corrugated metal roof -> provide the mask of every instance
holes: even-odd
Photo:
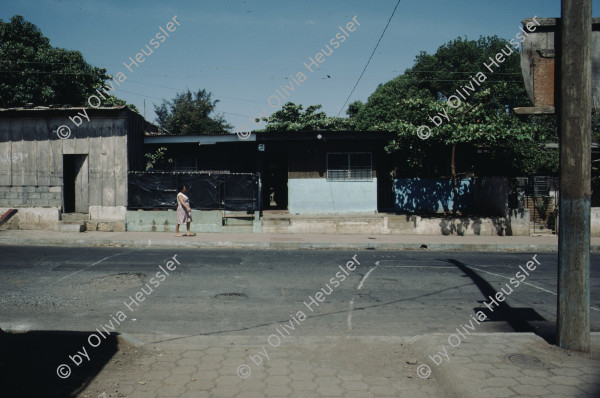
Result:
[[[104,107],[83,107],[85,106],[77,107],[56,107],[38,106],[29,108],[29,107],[0,108],[0,112],[11,111],[28,111],[26,112],[35,111],[73,111],[85,109],[88,110],[118,110],[126,108],[125,104],[120,106]]]
[[[256,136],[253,134],[245,139],[240,139],[237,134],[218,135],[159,135],[149,136],[147,134],[144,138],[144,143],[147,144],[172,143],[196,143],[204,145],[208,145],[225,142],[250,141],[256,141]]]

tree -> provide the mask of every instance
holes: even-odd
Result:
[[[558,169],[558,152],[545,147],[548,141],[557,141],[556,129],[551,117],[529,117],[524,121],[509,113],[512,107],[529,105],[521,74],[520,63],[506,40],[493,36],[473,41],[459,38],[443,45],[432,55],[423,52],[416,57],[415,64],[402,75],[378,87],[354,119],[359,129],[392,131],[397,135],[386,148],[390,152],[400,152],[409,169],[416,171],[424,168],[425,160],[440,151],[449,151],[450,169],[454,192],[456,196],[457,158],[462,147],[463,153],[462,165],[467,165],[470,172],[481,169],[481,164],[475,164],[469,157],[478,152],[487,152],[487,163],[491,160],[509,166],[495,168],[507,174],[511,169],[517,173],[534,173],[540,170],[549,170],[555,173]],[[492,73],[483,66],[503,48],[508,54],[505,61]],[[417,136],[417,131],[428,132],[427,127],[420,126],[429,126],[432,136],[424,141]],[[457,89],[468,86],[473,87],[465,97],[458,97]]]
[[[319,105],[309,105],[303,113],[303,106],[288,102],[279,110],[275,112],[269,117],[264,117],[260,120],[267,122],[265,128],[258,131],[302,131],[325,130],[351,130],[355,128],[352,120],[338,117],[329,117],[323,112],[316,112],[323,106]]]
[[[76,106],[85,105],[89,96],[106,80],[111,79],[104,68],[93,67],[85,61],[81,53],[51,46],[48,38],[44,36],[37,26],[24,20],[22,16],[15,15],[11,18],[10,22],[3,22],[0,18],[0,107],[9,107],[22,106],[26,103],[30,103],[46,105],[53,104],[70,104]],[[114,98],[113,101],[124,101]]]
[[[362,101],[358,100],[357,100],[350,104],[349,105],[347,111],[346,109],[346,114],[351,118],[356,116],[364,107],[365,105]]]
[[[155,106],[155,112],[157,116],[157,122],[160,128],[174,135],[203,135],[226,134],[230,133],[232,126],[227,123],[222,115],[210,116],[210,114],[214,112],[216,104],[220,101],[211,99],[211,93],[204,90],[199,90],[194,94],[188,90],[185,92],[176,94],[175,98],[170,101],[164,100],[160,106]]]
[[[434,55],[422,52],[416,57],[414,66],[404,73],[412,78],[418,88],[426,90],[436,99],[449,97],[453,92],[466,83],[479,72],[482,71],[487,75],[486,86],[502,83],[502,90],[494,90],[493,95],[486,99],[490,108],[526,106],[529,102],[523,82],[518,52],[506,40],[495,36],[481,37],[477,40],[469,40],[460,37],[439,47]],[[494,68],[494,73],[490,72],[484,67],[484,63],[490,64],[489,57],[494,57],[502,48],[507,54],[505,61]]]
[[[424,160],[432,153],[432,149],[439,148],[450,151],[450,172],[456,187],[456,159],[458,147],[480,148],[489,152],[491,157],[498,159],[499,153],[510,161],[509,167],[530,173],[543,169],[557,170],[558,160],[557,153],[545,149],[546,141],[556,141],[556,129],[549,118],[538,118],[530,117],[523,121],[509,113],[511,107],[529,105],[522,78],[518,56],[510,55],[492,74],[482,65],[503,48],[508,52],[506,40],[493,36],[473,41],[459,38],[443,45],[432,55],[423,52],[416,57],[415,64],[403,74],[378,87],[354,118],[359,129],[389,131],[396,132],[396,138],[390,142],[387,148],[389,152],[399,151],[406,160],[409,169],[417,170],[423,168]],[[475,89],[473,94],[463,99],[456,97],[462,103],[458,106],[457,101],[447,102],[457,89],[471,84]],[[432,136],[426,140],[419,139],[416,133],[421,125],[431,126]],[[434,122],[431,118],[438,114],[447,116]],[[528,156],[533,151],[537,156]],[[479,169],[474,164],[470,169]]]

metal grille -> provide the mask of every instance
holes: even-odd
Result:
[[[367,152],[363,153],[327,153],[327,181],[372,181],[372,154]]]

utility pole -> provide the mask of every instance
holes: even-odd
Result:
[[[589,352],[590,348],[590,294],[589,271],[591,184],[591,108],[592,104],[591,73],[591,37],[592,25],[591,0],[561,0],[560,54],[559,77],[560,81],[558,103],[558,123],[560,135],[560,187],[558,260],[557,337],[557,342],[560,348]]]

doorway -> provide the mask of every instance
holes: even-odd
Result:
[[[265,153],[265,159],[263,177],[262,199],[261,197],[262,207],[265,210],[287,210],[288,204],[288,158],[286,153]]]
[[[73,155],[63,155],[63,213],[70,213],[74,212],[83,213],[88,213],[89,209],[88,190],[88,154],[75,154]]]

